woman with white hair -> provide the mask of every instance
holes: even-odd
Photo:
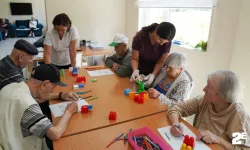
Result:
[[[162,102],[166,104],[171,105],[179,101],[183,101],[189,98],[189,97],[193,83],[192,77],[191,76],[185,69],[187,65],[187,57],[182,53],[174,52],[169,55],[165,63],[166,68],[161,71],[154,82],[152,87],[154,87],[148,90],[150,98],[157,98]]]
[[[250,118],[240,101],[242,97],[242,88],[238,79],[236,75],[231,71],[221,70],[213,73],[208,77],[207,84],[203,90],[206,94],[204,96],[195,98],[182,103],[178,103],[168,110],[168,116],[171,122],[172,126],[170,131],[172,135],[176,136],[180,136],[184,134],[183,129],[180,125],[178,121],[180,117],[185,117],[190,116],[195,114],[195,118],[193,124],[196,128],[200,130],[199,134],[197,136],[196,140],[202,140],[207,143],[213,143],[218,144],[224,149],[229,150],[245,150],[250,149]],[[242,141],[239,141],[238,145],[233,145],[231,144],[234,138],[238,137],[233,134],[236,132],[243,133],[247,135],[246,139],[242,139]],[[177,130],[176,125],[178,128]]]

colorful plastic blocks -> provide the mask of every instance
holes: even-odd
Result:
[[[78,76],[76,80],[78,82],[85,83],[86,82],[86,78],[83,76]]]
[[[73,68],[72,75],[74,76],[78,76],[78,69],[77,68]]]
[[[109,120],[116,120],[117,116],[116,112],[111,111],[109,114]]]
[[[184,138],[182,146],[180,150],[193,150],[195,145],[194,137],[190,137],[187,135],[185,135],[185,138]]]

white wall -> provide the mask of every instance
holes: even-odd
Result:
[[[11,13],[10,6],[10,2],[27,3],[32,3],[33,15],[41,24],[43,24],[45,30],[46,28],[46,22],[45,5],[44,0],[0,0],[0,18],[5,18],[9,19],[10,23],[15,23],[15,20],[23,20],[30,19],[31,17],[31,15],[26,15],[18,16],[16,15],[12,16]]]
[[[249,11],[250,1],[248,0],[242,0],[241,7],[240,15],[238,21],[238,26],[235,39],[233,50],[232,60],[230,68],[237,74],[245,86],[245,97],[243,102],[245,107],[247,108],[248,113],[250,113],[250,86],[250,63],[249,59],[250,55],[249,47],[249,43],[250,27],[249,29],[250,24],[250,20],[249,16],[250,10]]]
[[[106,46],[113,40],[115,34],[120,33],[125,33],[125,0],[106,0],[108,1],[102,0],[70,0],[72,1],[64,0],[46,0],[46,4],[47,20],[49,29],[53,28],[52,23],[54,16],[60,13],[66,13],[71,19],[73,23],[78,29],[81,39],[92,40],[98,41]]]

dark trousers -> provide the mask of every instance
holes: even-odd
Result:
[[[34,33],[34,29],[36,28],[30,28],[30,30],[33,34]]]
[[[54,65],[60,70],[63,69],[69,69],[71,66],[71,64],[63,66]]]

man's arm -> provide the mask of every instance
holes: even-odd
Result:
[[[116,69],[115,70],[116,73],[121,77],[127,77],[131,75],[132,73],[131,60],[131,56],[127,56],[129,57],[125,58],[121,65]]]
[[[72,102],[72,103],[68,105],[63,116],[62,117],[57,123],[48,130],[46,134],[48,138],[52,140],[56,140],[60,139],[60,138],[65,131],[67,127],[69,121],[71,117],[74,113],[78,111],[78,106],[76,102]]]
[[[114,55],[107,57],[105,61],[105,65],[108,67],[112,68],[114,63],[115,63],[115,58],[116,54],[115,53]]]

